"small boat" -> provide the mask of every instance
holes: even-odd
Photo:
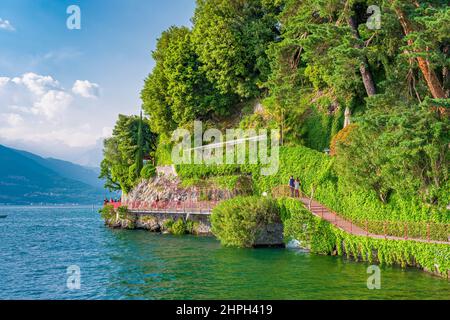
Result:
[[[0,215],[0,219],[3,219],[7,217],[7,215]]]

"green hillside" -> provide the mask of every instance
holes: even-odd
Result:
[[[23,152],[18,151],[0,145],[0,203],[7,204],[37,204],[41,203],[50,204],[66,204],[70,203],[87,204],[100,203],[104,195],[102,188],[96,188],[85,183],[67,178],[50,169],[48,164],[45,166],[31,158],[39,159],[39,157],[32,155],[25,156]]]
[[[103,181],[98,178],[99,170],[95,168],[89,168],[78,165],[70,162],[52,158],[44,158],[28,152],[20,150],[14,150],[41,165],[55,172],[61,176],[65,178],[74,180],[79,181],[94,187],[99,188],[103,186]]]

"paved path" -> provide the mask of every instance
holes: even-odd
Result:
[[[311,201],[311,206],[309,207],[310,203],[310,199],[304,197],[299,199],[305,206],[306,208],[316,216],[329,222],[338,228],[350,234],[361,236],[366,236],[372,238],[378,239],[401,240],[411,240],[419,242],[429,243],[444,244],[450,245],[450,242],[410,238],[380,235],[371,233],[356,225],[352,222],[343,218],[320,203],[315,200]]]

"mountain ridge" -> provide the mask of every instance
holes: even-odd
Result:
[[[0,145],[0,203],[8,204],[87,204],[100,203],[106,192],[100,187],[101,181],[96,182],[96,172],[69,162],[56,159],[46,159],[31,153],[24,151],[15,149]]]

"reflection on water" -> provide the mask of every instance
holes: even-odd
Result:
[[[110,230],[104,227],[98,213],[89,208],[12,208],[0,207],[0,215],[7,214],[8,218],[0,220],[0,250],[1,254],[0,275],[0,299],[7,299],[450,299],[450,283],[415,269],[402,270],[396,267],[383,267],[381,275],[381,290],[367,290],[367,265],[335,257],[313,255],[289,249],[245,249],[223,248],[214,238],[189,236],[181,237],[154,234],[143,231]],[[78,265],[81,269],[81,290],[68,291],[66,268],[71,265]]]

